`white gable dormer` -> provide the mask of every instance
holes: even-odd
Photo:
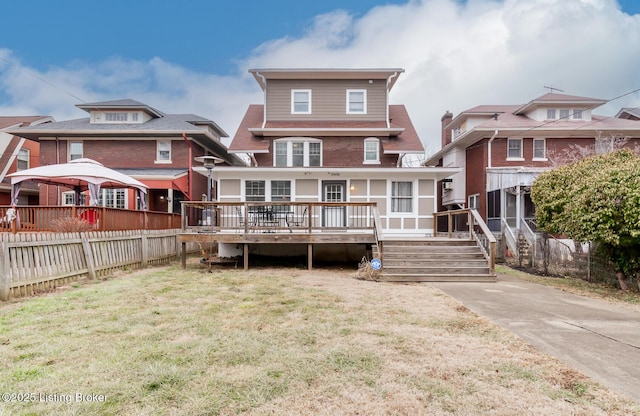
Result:
[[[142,124],[153,119],[164,117],[163,113],[147,105],[131,99],[122,99],[124,100],[107,101],[83,104],[76,106],[90,114],[90,124]]]
[[[150,115],[142,111],[108,111],[92,110],[90,113],[90,124],[141,124],[152,119]]]
[[[547,121],[592,121],[591,110],[605,104],[606,100],[597,99],[554,93],[549,93],[531,101],[517,109],[514,114],[519,115],[523,115],[531,119],[542,122]]]

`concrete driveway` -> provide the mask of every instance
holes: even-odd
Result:
[[[489,319],[527,341],[541,351],[562,360],[568,365],[615,391],[640,403],[640,313],[608,302],[577,296],[555,289],[499,274],[497,283],[430,283],[471,310]]]

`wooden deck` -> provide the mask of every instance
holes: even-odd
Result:
[[[379,232],[379,219],[377,222],[377,207],[375,203],[308,203],[274,202],[224,203],[210,202],[184,202],[182,212],[183,230],[178,236],[178,241],[182,243],[182,265],[186,268],[186,242],[243,244],[244,269],[248,269],[249,255],[249,246],[257,244],[307,244],[308,269],[312,269],[313,245],[320,244],[377,244]]]

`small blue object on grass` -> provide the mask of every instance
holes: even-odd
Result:
[[[376,258],[373,258],[370,263],[373,270],[377,270],[381,269],[382,265],[381,260]]]

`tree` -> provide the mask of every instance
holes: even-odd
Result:
[[[616,274],[621,289],[628,290],[632,280],[640,271],[640,160],[632,150],[619,150],[611,153],[592,157],[540,174],[532,186],[531,197],[536,207],[536,218],[538,226],[546,232],[561,234],[578,241],[592,241],[600,245],[608,256]]]

